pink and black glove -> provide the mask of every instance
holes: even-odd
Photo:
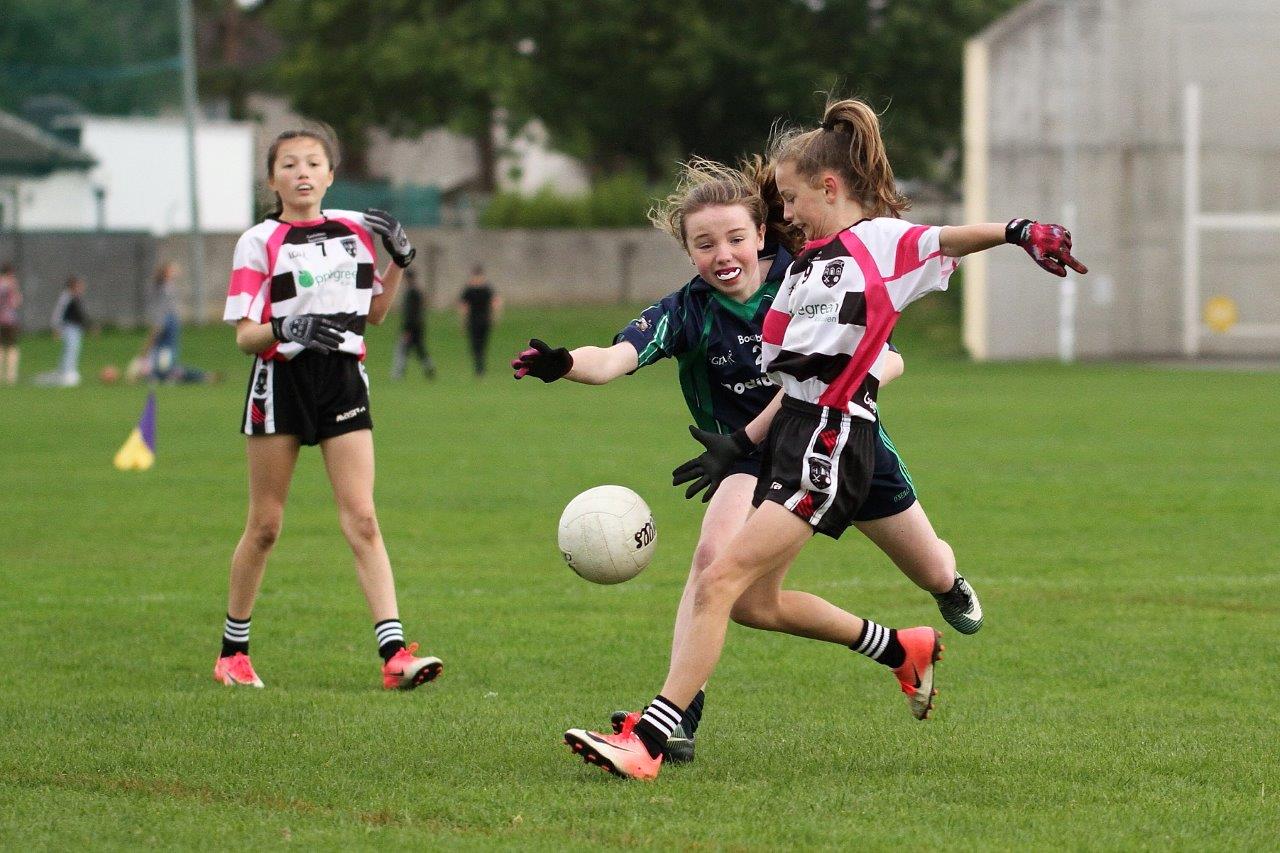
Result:
[[[518,380],[526,375],[532,375],[547,383],[563,378],[573,368],[573,358],[567,349],[562,347],[554,349],[539,339],[530,339],[528,348],[519,353],[511,363],[514,373],[514,378]]]
[[[1066,277],[1066,266],[1080,274],[1087,274],[1087,268],[1071,255],[1072,240],[1070,232],[1061,225],[1040,223],[1030,219],[1013,219],[1005,227],[1005,242],[1022,247],[1041,268],[1060,277]]]

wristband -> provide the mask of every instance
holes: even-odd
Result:
[[[1006,243],[1022,246],[1027,238],[1029,229],[1034,222],[1033,220],[1022,218],[1016,218],[1011,220],[1005,227],[1005,234],[1004,239]]]

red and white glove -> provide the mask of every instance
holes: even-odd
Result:
[[[1066,266],[1080,274],[1086,274],[1089,270],[1071,255],[1072,241],[1070,232],[1061,225],[1040,223],[1030,219],[1013,219],[1005,227],[1005,242],[1022,247],[1041,268],[1060,277],[1066,277]]]

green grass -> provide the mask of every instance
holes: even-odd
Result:
[[[988,625],[973,639],[948,632],[935,719],[914,722],[888,673],[843,649],[734,627],[710,692],[695,765],[669,768],[655,784],[625,783],[581,765],[558,740],[567,726],[607,726],[608,712],[647,701],[664,677],[671,623],[701,515],[669,486],[669,470],[694,450],[670,364],[601,389],[511,381],[502,366],[531,332],[557,343],[604,343],[630,311],[595,309],[511,312],[495,339],[490,378],[472,382],[452,318],[433,318],[432,339],[445,374],[438,382],[386,380],[392,328],[370,336],[380,519],[395,564],[405,627],[448,665],[442,680],[409,695],[379,691],[372,633],[316,452],[305,452],[253,623],[254,660],[268,690],[224,690],[209,679],[225,606],[227,564],[246,511],[243,441],[234,431],[248,367],[224,327],[189,332],[188,360],[231,374],[221,386],[159,389],[159,462],[150,473],[119,474],[109,463],[139,413],[146,389],[90,383],[79,389],[0,388],[3,479],[0,602],[6,662],[0,673],[0,848],[269,847],[618,848],[1271,849],[1280,837],[1276,635],[1280,622],[1280,415],[1275,374],[1159,370],[1134,366],[972,365],[957,357],[953,338],[908,314],[900,337],[908,373],[882,396],[887,424],[909,463],[927,510],[983,596]],[[608,481],[632,486],[652,504],[660,537],[655,564],[628,585],[593,588],[563,566],[553,540],[559,509],[579,490]],[[819,539],[801,555],[790,582],[890,625],[942,624],[933,603],[854,532],[838,543]],[[120,332],[86,340],[85,375],[126,359],[140,339]],[[26,373],[53,367],[55,344],[33,335],[23,343]]]

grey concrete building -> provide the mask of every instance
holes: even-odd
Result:
[[[965,261],[965,344],[976,359],[1214,356],[1274,356],[1280,354],[1280,4],[1274,0],[1031,0],[998,21],[967,44],[965,63],[965,220],[1003,220],[1019,214],[1068,223],[1090,274],[1061,286],[1013,250],[1000,250]],[[1198,91],[1199,116],[1187,107],[1191,87]],[[1199,154],[1188,148],[1188,133],[1199,133]]]

